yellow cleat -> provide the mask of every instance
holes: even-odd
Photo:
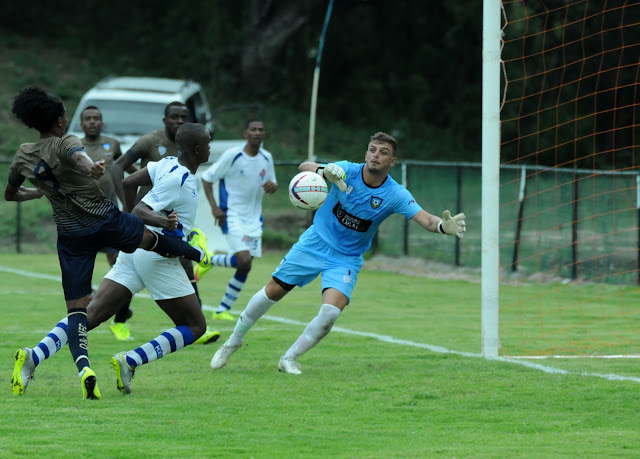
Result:
[[[33,374],[35,370],[35,364],[32,355],[32,350],[28,348],[22,348],[17,351],[14,358],[15,362],[14,369],[11,380],[11,387],[13,395],[23,395],[29,383],[33,378]]]
[[[220,312],[214,312],[212,315],[212,319],[217,320],[235,321],[237,319],[228,311],[224,311]]]
[[[126,355],[123,351],[114,355],[111,359],[111,366],[116,375],[117,389],[124,395],[131,394],[131,381],[135,373],[135,369],[130,367],[126,359]]]
[[[134,339],[131,335],[129,326],[127,323],[119,322],[112,322],[109,326],[112,333],[117,340],[122,341],[129,341]]]
[[[204,255],[201,261],[196,266],[194,273],[196,282],[198,281],[211,269],[212,265],[211,255],[207,248],[207,241],[206,236],[199,228],[193,228],[189,234],[188,241],[191,246],[201,249]]]
[[[81,384],[83,391],[83,399],[97,400],[101,398],[101,394],[98,388],[96,374],[88,367],[84,367],[80,374],[81,380]]]
[[[207,329],[203,335],[195,341],[195,343],[200,344],[209,344],[215,342],[219,339],[220,335],[220,331],[214,330],[207,328]]]
[[[210,263],[208,267],[203,267],[199,264],[198,263],[195,267],[194,272],[194,277],[196,282],[199,282],[204,275],[205,274],[211,269],[211,265]]]

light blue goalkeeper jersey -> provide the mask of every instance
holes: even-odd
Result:
[[[389,175],[384,183],[375,189],[364,184],[363,175],[364,164],[344,161],[334,163],[345,169],[348,188],[346,192],[340,191],[337,186],[332,186],[325,202],[316,213],[311,227],[300,237],[301,244],[314,232],[332,248],[346,255],[361,256],[370,248],[373,237],[379,226],[387,217],[395,213],[399,213],[410,219],[421,209],[409,191],[397,182]]]

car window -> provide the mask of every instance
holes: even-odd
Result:
[[[164,109],[167,104],[159,103],[130,101],[110,100],[95,100],[88,100],[82,105],[85,107],[91,105],[97,106],[103,116],[104,127],[102,131],[106,135],[110,134],[117,135],[143,135],[156,130],[163,128]],[[82,132],[79,119],[74,122],[71,130],[77,132]]]
[[[202,95],[198,92],[189,98],[186,103],[191,116],[191,119],[195,119],[195,121],[204,125],[207,123],[207,108],[204,102]]]

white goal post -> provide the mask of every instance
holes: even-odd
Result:
[[[482,246],[481,273],[481,341],[482,355],[486,358],[498,358],[499,340],[499,196],[500,174],[500,108],[501,28],[501,0],[484,0],[483,5],[482,98],[482,231],[481,242]]]

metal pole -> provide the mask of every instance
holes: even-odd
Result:
[[[578,175],[574,174],[573,187],[573,205],[572,240],[572,274],[572,279],[576,280],[578,276],[578,268],[577,270],[578,262],[578,200],[579,192],[578,187],[577,176]]]
[[[512,262],[512,272],[517,272],[517,268],[519,251],[519,244],[521,237],[522,222],[523,218],[524,210],[524,201],[526,189],[526,166],[522,166],[521,177],[519,193],[519,205],[516,230],[514,244],[514,248]]]
[[[308,158],[309,161],[316,161],[316,156],[314,151],[315,135],[316,114],[317,102],[317,95],[319,83],[320,67],[324,43],[324,39],[328,26],[332,10],[333,0],[330,0],[327,10],[324,24],[319,43],[318,52],[316,58],[316,63],[314,71],[314,76],[312,90],[312,95],[310,112],[309,131]]]
[[[18,201],[16,204],[16,249],[17,253],[21,253],[21,203]]]
[[[405,217],[404,222],[403,231],[403,252],[404,256],[409,256],[409,221]],[[407,168],[407,164],[403,162],[401,167],[402,177],[402,185],[406,188],[408,188]]]
[[[462,206],[461,202],[462,174],[462,167],[457,165],[456,170],[456,184],[457,188],[456,195],[456,213],[462,212],[461,211]],[[460,239],[455,237],[455,265],[460,267]]]

